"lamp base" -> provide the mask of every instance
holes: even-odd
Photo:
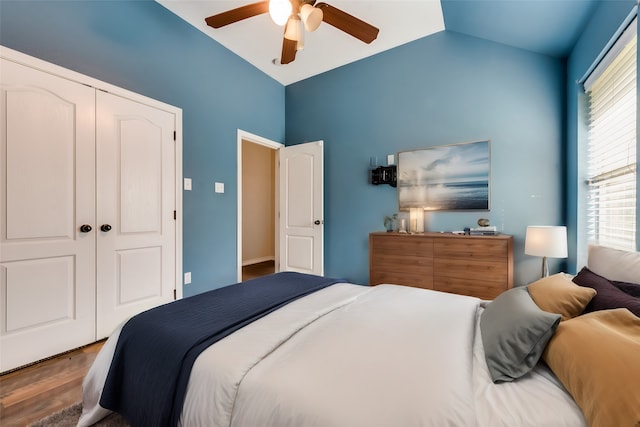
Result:
[[[541,278],[548,277],[549,275],[549,270],[548,268],[547,257],[543,255],[542,264]]]

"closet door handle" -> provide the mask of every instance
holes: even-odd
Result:
[[[108,232],[113,228],[108,224],[104,224],[99,228],[104,232]]]
[[[91,232],[92,228],[91,226],[87,224],[83,224],[80,228],[80,232],[85,233]]]

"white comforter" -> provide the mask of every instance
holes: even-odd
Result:
[[[181,418],[182,426],[275,426],[280,427],[297,426],[386,426],[510,426],[586,426],[584,418],[571,398],[548,370],[541,365],[526,377],[514,383],[496,385],[491,382],[484,359],[477,321],[482,310],[479,299],[394,285],[367,287],[339,283],[296,301],[240,330],[210,347],[198,357],[192,371]],[[110,413],[97,405],[118,335],[118,330],[106,343],[84,382],[83,413],[78,426],[91,425]]]

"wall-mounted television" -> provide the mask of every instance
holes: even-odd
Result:
[[[399,209],[422,208],[427,211],[488,211],[490,207],[490,141],[480,141],[438,146],[398,153],[398,169],[397,180]]]

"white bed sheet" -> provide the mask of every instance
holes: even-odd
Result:
[[[287,341],[247,374],[240,385],[231,426],[325,427],[446,426],[469,426],[474,424],[474,406],[472,388],[472,347],[476,309],[479,299],[397,286],[383,285],[371,288],[352,302],[319,319]]]
[[[581,427],[586,425],[577,406],[551,373],[541,364],[532,374],[512,384],[492,384],[485,364],[477,319],[481,310],[479,299],[394,285],[370,287],[339,283],[296,301],[240,330],[212,346],[199,356],[193,367],[181,418],[181,426],[279,426],[493,426],[561,426]],[[91,425],[109,413],[97,405],[117,336],[117,332],[105,345],[84,383],[83,412],[79,426]]]
[[[476,335],[473,351],[474,377],[474,397],[476,404],[477,427],[544,427],[575,426],[588,427],[583,414],[571,396],[543,361],[539,362],[531,372],[516,381],[496,384],[492,382],[485,358],[479,323],[483,308],[479,308],[477,316]]]

